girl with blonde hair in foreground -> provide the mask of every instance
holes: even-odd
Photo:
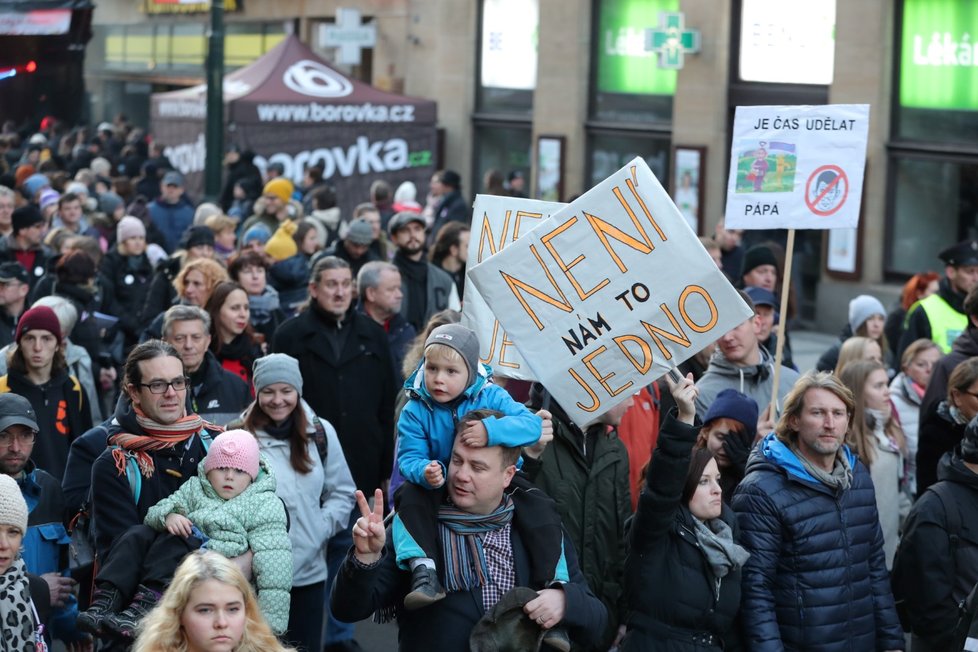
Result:
[[[291,648],[286,648],[276,639],[261,613],[251,586],[235,564],[216,552],[199,550],[188,555],[179,566],[161,601],[140,625],[140,633],[133,648],[135,652],[296,652]]]

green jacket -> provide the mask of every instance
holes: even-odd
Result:
[[[555,500],[564,526],[577,552],[581,569],[591,589],[607,606],[609,614],[608,644],[622,617],[623,571],[626,552],[625,523],[631,514],[629,479],[629,463],[627,450],[615,431],[607,431],[607,425],[593,425],[587,430],[592,435],[586,438],[588,451],[583,448],[584,434],[568,420],[553,403],[548,409],[553,413],[554,438],[537,462],[525,455],[523,470],[542,489]]]
[[[197,476],[184,483],[178,490],[149,509],[145,519],[145,524],[159,531],[165,531],[165,518],[173,512],[185,516],[208,537],[207,548],[230,558],[237,557],[250,549],[254,554],[252,563],[259,604],[266,619],[274,632],[279,635],[287,629],[293,574],[291,545],[286,526],[287,521],[284,505],[275,493],[276,481],[266,460],[262,455],[258,478],[239,495],[229,500],[220,498],[207,479],[204,467],[206,459],[200,462]]]

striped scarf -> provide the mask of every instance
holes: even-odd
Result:
[[[468,513],[449,505],[444,505],[439,508],[438,519],[441,531],[442,553],[445,564],[445,584],[447,591],[453,592],[469,590],[486,585],[491,580],[483,548],[481,535],[487,532],[500,529],[512,521],[514,509],[512,499],[507,495],[496,510],[486,515]]]
[[[193,414],[185,416],[171,424],[161,424],[150,419],[137,407],[133,406],[137,423],[146,435],[138,435],[121,432],[109,438],[108,443],[117,447],[112,450],[115,465],[121,476],[126,473],[126,462],[129,457],[135,457],[141,473],[145,478],[151,478],[155,470],[155,466],[151,453],[157,451],[172,448],[186,441],[204,427],[205,423],[199,415]]]

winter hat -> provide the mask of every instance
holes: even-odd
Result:
[[[460,324],[447,324],[435,328],[428,337],[425,343],[425,352],[432,344],[440,344],[453,349],[461,356],[467,367],[469,373],[468,384],[472,383],[476,375],[479,363],[479,343],[476,334],[470,329]]]
[[[130,238],[135,237],[146,237],[146,227],[138,218],[128,215],[120,220],[117,225],[116,233],[117,241],[121,243]]]
[[[475,624],[470,635],[470,651],[475,652],[522,652],[539,650],[542,631],[538,624],[527,615],[523,609],[526,603],[538,597],[536,592],[527,587],[515,587],[502,596],[498,602]]]
[[[27,178],[23,184],[23,190],[25,197],[32,202],[37,193],[46,187],[50,187],[50,181],[46,175],[38,173],[36,173]]]
[[[184,234],[180,244],[181,248],[187,250],[195,246],[207,246],[214,247],[215,241],[213,232],[205,226],[191,226]]]
[[[296,255],[298,252],[298,248],[293,236],[297,228],[297,224],[291,220],[285,220],[278,228],[265,245],[265,252],[272,258],[277,261],[281,261]]]
[[[241,246],[246,246],[251,242],[257,240],[263,245],[267,243],[271,236],[271,234],[265,225],[258,223],[249,228],[245,233],[241,241]]]
[[[38,203],[42,210],[54,204],[57,204],[60,198],[60,194],[55,190],[51,188],[46,188],[41,191]]]
[[[771,265],[777,267],[778,263],[777,259],[771,249],[763,245],[757,245],[747,250],[744,255],[743,264],[741,272],[741,278],[752,270],[762,265]]]
[[[26,535],[28,519],[28,511],[26,503],[18,484],[10,475],[0,474],[0,524],[17,526]]]
[[[13,233],[15,234],[22,230],[33,226],[45,222],[44,218],[39,209],[31,204],[28,204],[14,210],[12,217],[12,225]]]
[[[293,387],[301,394],[303,385],[303,381],[297,360],[289,355],[280,353],[272,353],[257,359],[253,365],[253,382],[256,394],[269,385],[277,383],[284,383]]]
[[[226,431],[217,436],[211,443],[205,462],[205,473],[215,469],[233,468],[249,474],[253,480],[259,475],[259,448],[257,438],[247,431],[238,429]]]
[[[277,197],[284,203],[288,203],[292,196],[294,190],[294,186],[292,182],[282,177],[277,177],[266,183],[263,189],[263,195],[273,195]]]
[[[362,218],[359,218],[352,221],[347,231],[345,239],[356,245],[366,246],[373,242],[373,231],[369,222]]]
[[[90,194],[89,188],[82,181],[71,181],[66,187],[66,193],[70,193],[78,195],[83,198],[88,198]]]
[[[871,317],[877,314],[885,318],[886,311],[882,303],[875,297],[868,295],[859,295],[850,301],[849,306],[848,321],[853,334]]]
[[[197,206],[194,214],[193,225],[204,225],[207,218],[212,215],[219,214],[222,212],[220,207],[213,203],[209,202],[204,202]]]
[[[461,189],[461,177],[457,172],[450,170],[444,170],[440,176],[441,183],[457,190]]]
[[[54,334],[60,344],[62,340],[62,333],[60,325],[56,315],[52,309],[44,306],[37,306],[26,311],[21,317],[18,323],[15,336],[15,341],[19,344],[23,334],[31,330],[44,330]]]
[[[15,181],[15,185],[19,188],[23,189],[24,182],[35,173],[35,169],[33,165],[27,164],[22,164],[16,168],[14,175]]]
[[[108,191],[99,195],[98,204],[99,210],[111,219],[117,209],[124,204],[124,200],[116,192]]]
[[[719,392],[713,401],[703,419],[704,426],[717,418],[728,418],[744,425],[746,432],[751,440],[755,438],[759,410],[756,401],[752,398],[734,389],[727,388]]]
[[[960,445],[962,459],[966,462],[974,464],[978,464],[978,417],[973,417],[966,426]]]

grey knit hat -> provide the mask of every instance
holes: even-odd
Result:
[[[887,312],[882,303],[876,298],[870,295],[859,295],[850,301],[849,306],[849,326],[854,334],[870,317],[877,314],[885,318],[887,314]]]
[[[476,375],[479,362],[479,343],[476,334],[470,329],[459,324],[447,324],[435,328],[428,337],[425,343],[425,352],[432,344],[440,344],[453,349],[461,356],[465,363],[469,373],[468,384],[472,383]]]
[[[28,512],[27,506],[17,482],[7,474],[0,474],[0,524],[17,526],[23,534],[27,532]]]
[[[289,355],[280,353],[273,353],[255,360],[253,367],[253,381],[256,394],[269,385],[276,383],[285,383],[295,388],[297,392],[302,393],[303,381],[297,360]]]

